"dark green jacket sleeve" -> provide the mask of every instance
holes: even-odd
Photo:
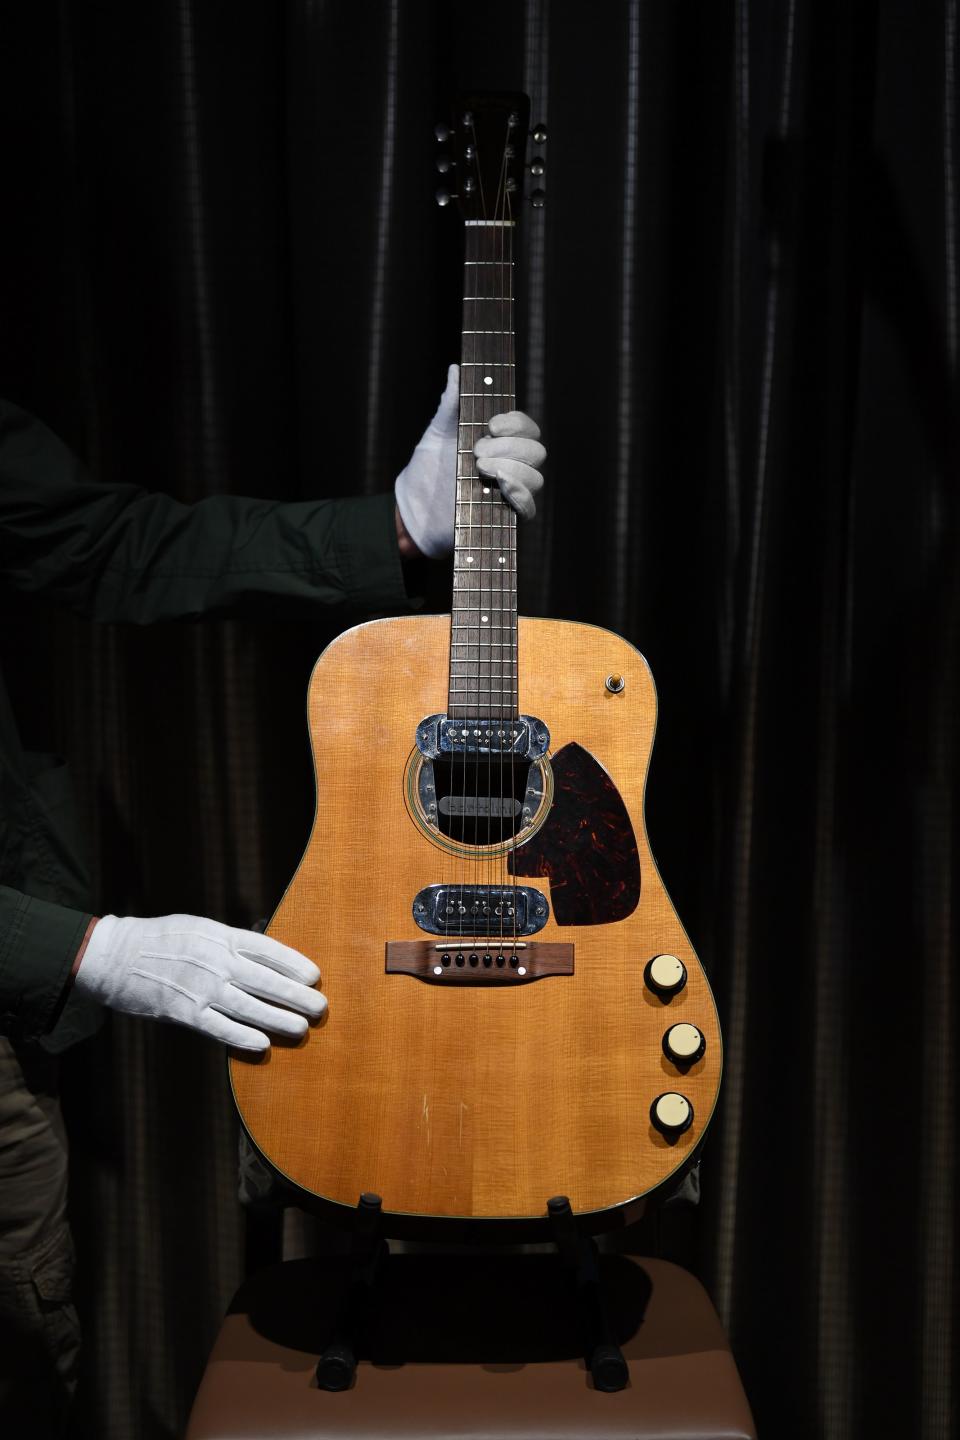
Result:
[[[218,494],[188,506],[163,493],[94,481],[68,448],[33,416],[0,400],[0,579],[18,590],[45,595],[86,616],[100,620],[146,623],[214,614],[284,615],[303,618],[334,610],[396,613],[410,609],[397,548],[393,493],[345,499],[281,503]]]
[[[26,895],[12,888],[0,885],[0,1032],[18,1040],[32,1040],[48,1030],[57,1016],[72,967],[92,917],[67,907]]]
[[[220,495],[189,505],[136,486],[97,483],[63,443],[30,414],[0,400],[0,583],[51,599],[96,620],[145,623],[215,614],[308,617],[334,612],[393,613],[410,609],[396,539],[393,494],[340,500],[279,503]],[[45,1031],[55,1017],[89,917],[79,911],[0,885],[0,1031],[29,1038]]]

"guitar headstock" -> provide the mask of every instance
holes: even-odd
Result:
[[[530,108],[528,96],[508,93],[468,96],[459,103],[451,123],[436,125],[435,135],[442,148],[437,157],[437,169],[448,181],[436,194],[437,203],[443,207],[455,201],[465,222],[517,220],[523,197],[526,170],[539,179],[544,173],[544,160],[539,154],[526,161]],[[535,208],[543,207],[543,190],[536,188],[528,199]],[[531,136],[538,146],[546,141],[546,129],[538,124]]]

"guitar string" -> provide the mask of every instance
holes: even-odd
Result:
[[[458,687],[456,709],[460,711],[462,752],[460,783],[459,837],[462,850],[454,866],[460,877],[454,902],[457,907],[456,919],[459,945],[463,947],[465,927],[466,863],[464,856],[464,844],[467,834],[467,785],[469,734],[470,707],[470,688],[461,681]],[[462,463],[465,474],[462,492],[467,504],[467,527],[458,550],[458,613],[468,618],[472,595],[468,580],[467,551],[473,547],[474,497],[472,444],[474,426],[469,425],[471,453]],[[467,398],[471,392],[469,373],[472,367],[461,373],[461,416],[468,422],[472,421],[472,402]],[[451,802],[453,806],[458,756],[454,747],[451,759]],[[470,266],[464,265],[464,294],[468,296],[477,292],[470,282]],[[460,667],[468,675],[471,632],[469,628],[459,632],[467,637],[466,664]],[[474,155],[477,150],[475,126],[471,115],[468,127]],[[465,236],[465,259],[469,260],[472,248],[469,229]],[[476,301],[468,301],[463,308],[466,317],[468,304],[476,311]],[[480,178],[480,211],[483,215],[483,190]],[[456,835],[457,827],[455,820],[450,829]],[[468,328],[477,329],[475,320]]]
[[[503,938],[508,911],[505,899],[505,863],[506,843],[514,816],[504,814],[505,804],[512,792],[507,790],[504,757],[504,743],[509,734],[508,749],[513,754],[512,726],[505,695],[504,638],[505,602],[509,588],[504,578],[498,578],[497,588],[498,632],[500,643],[498,649],[498,775],[497,792],[501,799],[500,841],[493,875],[500,913],[500,938],[499,953],[503,952]],[[505,300],[507,291],[505,263],[507,222],[509,218],[509,192],[507,188],[508,150],[511,138],[509,125],[506,132],[500,179],[502,201],[499,217],[502,223],[494,228],[493,249],[499,251],[498,264],[491,267],[497,279],[499,322],[497,326],[496,347],[499,353],[495,387],[501,399],[500,403],[491,405],[491,410],[504,410],[502,399],[509,389],[506,365],[509,327],[511,318]],[[509,530],[504,499],[497,486],[494,513],[497,517],[497,554],[504,552],[504,529]]]
[[[512,738],[519,709],[517,687],[516,663],[517,625],[516,619],[515,514],[508,505],[501,512],[506,532],[501,544],[505,559],[503,588],[505,592],[504,616],[509,609],[509,643],[506,669],[501,678],[502,699],[505,712],[503,728],[510,732],[510,782],[507,791],[513,804],[518,803],[516,746]],[[516,384],[514,323],[513,217],[510,191],[505,192],[505,225],[502,232],[502,248],[505,262],[502,287],[505,294],[505,322],[501,328],[505,378],[502,389],[510,395],[509,409],[516,408]],[[518,830],[522,820],[522,799],[518,816],[509,830],[502,861],[504,908],[510,922],[514,948],[517,940],[519,918],[515,874],[512,887],[508,883],[509,860],[515,850]],[[510,895],[509,907],[505,900]]]
[[[472,444],[469,408],[465,395],[469,392],[468,365],[461,363],[458,439],[458,464],[454,614],[455,663],[451,665],[450,720],[459,719],[461,732],[463,728],[464,679],[468,670],[463,651],[469,657],[469,630],[463,628],[464,606],[469,600],[466,584],[465,545],[464,536],[469,534],[472,521],[472,486],[470,474],[472,456],[467,455],[468,445]],[[450,753],[448,800],[450,809],[449,832],[453,841],[464,839],[466,778],[466,746],[464,742],[459,788],[457,773],[457,752],[455,742]],[[451,862],[451,883],[448,892],[449,902],[454,908],[454,928],[460,947],[463,942],[463,909],[464,883],[462,858],[455,850]],[[469,307],[476,302],[464,300],[462,322],[464,330],[476,329],[469,317]],[[468,282],[469,268],[466,262],[463,269],[464,297],[471,294]],[[466,229],[464,242],[465,262],[470,256],[470,230]],[[459,819],[459,836],[456,806],[458,787],[461,795],[461,813]],[[466,359],[467,339],[464,335],[461,348],[462,361]],[[471,128],[471,138],[475,141],[475,133]],[[454,743],[456,726],[452,726]]]
[[[487,525],[483,533],[482,576],[490,591],[489,601],[484,605],[482,595],[480,608],[488,610],[491,617],[491,630],[487,637],[486,663],[487,667],[486,687],[488,697],[487,710],[491,720],[491,729],[496,728],[496,709],[494,703],[493,631],[492,627],[496,614],[493,594],[492,575],[487,575],[492,556],[494,508],[490,503],[494,488],[485,476],[481,486],[481,494],[490,493],[482,502]],[[492,859],[495,830],[494,815],[494,800],[498,792],[495,780],[495,736],[491,735],[486,758],[488,806],[484,876],[485,891],[492,902],[496,875]],[[484,285],[484,293],[489,288],[490,296],[496,297],[498,286],[494,266],[486,264],[482,267],[485,278],[489,273],[489,286]],[[484,434],[488,432],[492,401],[481,401]],[[493,391],[498,390],[495,357],[490,361],[490,372],[494,378]],[[481,377],[481,391],[485,390],[487,365],[483,365],[484,373]],[[499,183],[494,215],[499,219]],[[496,225],[486,232],[490,238],[496,237],[497,229]],[[487,249],[485,260],[490,257]],[[481,674],[483,660],[481,651]]]
[[[509,732],[508,751],[512,755],[513,747],[511,719],[505,693],[505,649],[504,640],[505,604],[509,587],[500,580],[498,597],[500,646],[499,651],[499,691],[498,730],[504,732],[499,748],[499,773],[498,793],[506,800],[510,794],[506,782],[506,767],[504,761],[504,743]],[[498,288],[501,299],[497,343],[500,354],[500,371],[497,381],[497,390],[504,397],[509,389],[506,366],[508,338],[506,333],[510,322],[509,308],[505,301],[506,294],[505,245],[508,226],[504,224],[496,228],[495,243],[499,249]],[[502,824],[497,892],[501,911],[501,935],[508,917],[508,911],[504,896],[505,862],[505,840],[508,836],[513,819],[512,815]],[[498,491],[498,553],[505,551],[504,534],[508,528],[502,493]],[[504,180],[503,221],[509,220],[509,195]],[[496,408],[503,410],[510,408],[502,399]],[[509,127],[506,138],[509,144]]]
[[[477,680],[478,710],[493,718],[492,695],[492,629],[486,636],[487,648],[486,657],[488,675],[484,686],[483,614],[485,610],[493,617],[493,605],[485,602],[486,569],[488,562],[488,524],[490,506],[484,497],[485,483],[478,470],[477,477],[480,509],[478,607]],[[490,892],[489,848],[492,840],[494,787],[493,782],[493,736],[487,747],[486,766],[487,813],[486,820],[486,850],[481,843],[482,818],[479,814],[479,796],[482,761],[479,752],[475,772],[477,797],[475,804],[478,811],[476,829],[479,857],[479,896]],[[478,276],[475,288],[477,294],[496,295],[495,278],[487,285],[489,265],[482,263],[476,267]],[[489,417],[487,401],[474,399],[474,410],[481,422],[480,435],[486,434]],[[473,389],[476,396],[483,396],[487,359],[485,354],[483,364],[477,367]],[[477,256],[485,263],[488,258],[487,241],[491,227],[484,226]],[[499,185],[494,197],[491,216],[484,205],[484,219],[496,218],[499,206]],[[489,313],[489,301],[485,298],[480,304],[485,312]],[[483,165],[477,165],[482,187]],[[481,700],[486,689],[486,704]]]
[[[478,489],[480,483],[475,460],[471,454],[472,479],[471,483],[477,506],[475,522],[470,534],[470,547],[474,561],[479,557],[479,565],[475,564],[470,579],[471,622],[477,634],[471,633],[471,645],[468,657],[471,730],[477,731],[482,713],[482,626],[481,615],[483,608],[483,529],[484,509]],[[480,746],[477,742],[471,768],[473,772],[473,812],[469,826],[466,801],[464,808],[464,836],[470,835],[471,846],[467,862],[474,881],[481,879],[483,858],[481,834],[483,823],[479,805],[479,780],[482,764]],[[482,366],[475,353],[475,361],[469,381],[470,407],[472,426],[471,442],[477,439],[478,420],[482,418],[482,407],[477,404],[478,379]],[[483,293],[483,268],[476,262],[468,283],[477,298]],[[484,227],[480,227],[475,233],[473,252],[475,261],[482,260]],[[475,328],[484,329],[482,317],[483,301],[478,298],[475,302]],[[481,214],[488,219],[484,204]],[[482,166],[478,165],[478,173],[482,178]],[[472,739],[479,741],[480,737],[474,734]]]
[[[461,879],[458,907],[459,937],[462,945],[467,923],[467,884],[471,876],[472,857],[465,842],[470,832],[468,821],[468,793],[469,749],[470,731],[478,727],[470,724],[470,711],[477,708],[475,697],[468,686],[463,692],[467,702],[464,706],[466,723],[461,726],[461,731],[467,730],[467,736],[461,735],[462,747],[461,806],[460,835],[462,844],[460,869]],[[476,497],[476,465],[472,450],[477,425],[470,423],[470,453],[467,468],[469,475],[469,550],[475,552],[476,524],[474,505]],[[475,362],[469,369],[466,410],[472,423],[476,416],[475,383],[477,367]],[[472,584],[463,573],[460,584],[466,589],[469,605],[475,607],[477,632],[476,647],[480,655],[480,613]],[[478,181],[480,218],[488,219],[483,181],[483,166],[476,162],[475,169]],[[471,111],[469,126],[475,162],[479,160],[479,149],[474,117]],[[465,293],[478,295],[477,281],[470,278],[465,267]],[[465,247],[468,253],[472,251],[475,259],[482,248],[468,237]],[[472,670],[469,657],[472,646],[468,645],[465,672]],[[482,234],[487,226],[474,227],[474,234]],[[478,314],[479,300],[473,300],[474,315]],[[466,632],[469,640],[473,638],[469,627]],[[474,830],[475,836],[479,825],[475,818]],[[476,763],[473,770],[478,774],[479,767]],[[483,328],[475,323],[469,328]],[[476,342],[473,356],[476,362]],[[478,694],[480,688],[478,683],[475,688]],[[473,265],[474,272],[481,268]],[[479,808],[475,799],[474,809]],[[478,515],[482,521],[482,509]]]
[[[503,794],[503,731],[502,695],[495,694],[494,647],[491,636],[488,643],[489,669],[488,687],[491,699],[490,707],[496,736],[492,736],[488,754],[490,778],[488,784],[492,800],[495,794],[500,800],[498,845],[490,850],[487,883],[491,897],[496,897],[494,917],[499,907],[501,928],[503,917],[496,852],[502,849],[504,822],[502,810]],[[503,228],[502,223],[492,228],[490,251],[491,295],[495,298],[491,308],[496,317],[491,357],[492,390],[498,395],[502,393],[502,374],[501,357],[503,318],[501,298],[503,291],[502,267],[498,263],[497,251]],[[494,523],[499,517],[499,488],[491,481],[488,510],[490,521],[487,549],[492,567],[494,545]],[[492,572],[490,578],[490,614],[496,616],[497,634],[500,640],[499,655],[502,668],[502,598],[494,593]],[[505,142],[498,180],[496,217],[499,222],[503,221],[504,171],[506,156]],[[485,429],[489,430],[489,418],[500,407],[492,397],[484,406]]]
[[[490,501],[485,497],[488,486],[478,470],[480,518],[479,547],[480,569],[477,585],[477,617],[476,687],[478,699],[478,710],[493,721],[491,658],[492,654],[491,631],[483,633],[483,614],[493,615],[493,607],[485,594],[489,536]],[[478,812],[476,831],[480,893],[489,892],[491,878],[489,858],[493,824],[493,739],[491,735],[485,762],[486,774],[487,808],[485,846],[481,838],[484,827],[479,811],[479,799],[475,802]],[[477,268],[476,292],[485,296],[481,304],[485,314],[481,329],[494,328],[485,321],[491,310],[491,298],[496,296],[496,277],[488,274],[488,244],[491,228],[484,226],[478,256],[482,262]],[[484,358],[476,373],[474,409],[479,421],[480,437],[486,433],[489,418],[485,382],[491,352],[484,346]],[[476,768],[476,789],[479,797],[480,777],[484,763],[479,753]],[[493,216],[485,215],[486,219],[497,218],[499,204],[499,184],[493,201]]]
[[[511,625],[511,648],[510,663],[512,709],[519,716],[519,599],[517,585],[517,516],[511,512],[508,536],[509,544]],[[510,860],[514,944],[517,940],[519,917],[516,854],[523,825],[523,807],[526,795],[517,795],[516,752],[511,750],[511,791],[516,797],[520,807],[517,826],[513,834]],[[509,229],[509,303],[510,323],[508,343],[509,349],[508,360],[512,382],[513,409],[517,404],[517,360],[515,326],[516,322],[515,308],[514,227],[512,223]],[[522,161],[525,146],[525,136],[521,135],[517,147]],[[521,784],[529,775],[529,762],[526,769],[521,768]],[[511,208],[510,220],[514,219]]]
[[[457,498],[455,520],[455,537],[456,557],[454,571],[453,617],[452,637],[456,647],[453,652],[454,660],[450,667],[451,685],[449,712],[451,721],[458,717],[463,647],[462,612],[464,579],[463,552],[464,517],[466,512],[469,465],[466,456],[468,430],[466,404],[462,393],[467,388],[464,383],[465,365],[461,362],[458,415]],[[444,870],[449,866],[450,882],[446,891],[447,901],[453,919],[447,927],[447,939],[460,929],[459,905],[460,899],[457,888],[458,860],[455,850],[452,855],[445,851]],[[457,823],[455,807],[457,784],[457,759],[455,745],[449,756],[449,782],[447,788],[447,801],[449,809],[449,835],[455,841]],[[465,301],[462,308],[462,326],[465,331],[472,328],[467,315],[469,302]],[[468,342],[465,334],[461,343],[461,359],[463,363]],[[465,264],[463,270],[465,296],[470,293],[466,285],[467,269]]]
[[[493,733],[487,746],[486,769],[487,812],[484,887],[492,913],[487,922],[487,929],[502,928],[503,909],[498,860],[503,848],[504,816],[503,769],[502,642],[503,630],[502,585],[493,579],[494,540],[501,529],[502,502],[497,485],[481,482],[482,508],[481,550],[481,642],[478,652],[478,688],[486,690],[486,710]],[[503,342],[503,291],[502,256],[496,255],[502,239],[506,185],[507,145],[506,139],[501,157],[494,211],[498,224],[486,230],[488,241],[484,248],[484,265],[480,267],[484,278],[483,293],[490,293],[486,308],[498,318],[491,328],[497,330],[490,348],[489,374],[492,384],[486,388],[487,368],[485,364],[478,393],[483,397],[479,406],[483,433],[488,433],[490,416],[502,407],[497,401],[503,392],[502,346]],[[484,638],[482,628],[482,613],[488,614],[488,628]],[[499,644],[493,640],[494,631],[499,638]]]
[[[512,810],[515,787],[515,761],[512,686],[508,687],[507,676],[512,673],[511,645],[503,639],[505,634],[512,638],[512,626],[507,626],[507,602],[510,597],[510,577],[499,573],[499,557],[509,552],[508,540],[513,516],[499,489],[491,488],[492,495],[489,555],[491,563],[491,614],[496,609],[498,646],[490,645],[490,696],[496,683],[496,726],[497,784],[489,787],[500,798],[500,824],[495,856],[491,851],[490,891],[496,895],[498,916],[498,953],[503,953],[506,933],[511,928],[516,939],[516,906],[514,897],[512,924],[507,896],[507,857],[514,821]],[[513,283],[507,284],[512,251],[508,254],[510,202],[507,186],[507,150],[511,139],[508,126],[498,185],[497,225],[491,238],[491,269],[497,321],[494,343],[493,388],[501,403],[490,402],[487,414],[510,408],[502,403],[510,390],[509,371],[512,318],[510,307]],[[495,530],[498,576],[494,606],[494,582],[492,578]],[[508,788],[504,746],[510,755],[509,769],[511,782]],[[494,647],[497,652],[497,673],[494,677]],[[493,762],[494,746],[490,746],[490,757]]]
[[[519,632],[516,551],[517,541],[517,523],[515,514],[511,511],[508,528],[508,562],[510,571],[509,598],[511,609],[511,636],[510,665],[512,713],[519,716]],[[516,946],[519,921],[517,870],[515,857],[523,821],[523,803],[526,795],[517,796],[517,772],[515,747],[511,746],[511,778],[510,793],[518,801],[520,809],[510,848],[511,892],[513,941]],[[517,359],[515,337],[514,272],[514,228],[512,222],[508,230],[509,258],[508,280],[509,300],[509,334],[507,339],[509,374],[511,381],[512,409],[517,407]],[[518,147],[522,158],[525,140]],[[529,775],[529,767],[520,773],[525,777]],[[513,220],[512,208],[508,219]]]

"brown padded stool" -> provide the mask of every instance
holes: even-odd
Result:
[[[704,1289],[689,1273],[666,1261],[605,1254],[599,1262],[611,1329],[629,1364],[630,1384],[614,1394],[595,1390],[583,1356],[584,1342],[567,1280],[554,1254],[440,1255],[397,1254],[386,1259],[361,1341],[355,1383],[340,1393],[317,1388],[316,1361],[332,1337],[349,1267],[340,1257],[288,1262],[260,1272],[240,1289],[225,1320],[193,1406],[186,1440],[417,1440],[681,1440],[757,1440],[751,1415],[723,1328]]]

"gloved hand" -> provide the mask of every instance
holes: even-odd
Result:
[[[409,536],[421,553],[435,559],[453,550],[459,407],[459,366],[451,365],[448,371],[447,383],[437,411],[410,460],[395,482],[395,495],[400,517]],[[479,438],[474,449],[479,473],[497,481],[506,500],[524,520],[535,514],[534,494],[544,485],[539,469],[547,454],[539,439],[539,428],[525,413],[513,411],[491,418],[488,435]]]
[[[203,917],[176,915],[145,919],[107,915],[98,920],[91,933],[74,981],[77,989],[104,1005],[125,1013],[174,1021],[242,1050],[263,1051],[271,1045],[265,1030],[296,1040],[307,1032],[307,1018],[317,1019],[326,1008],[326,998],[311,987],[320,979],[318,968],[300,953],[267,936],[231,927]]]

